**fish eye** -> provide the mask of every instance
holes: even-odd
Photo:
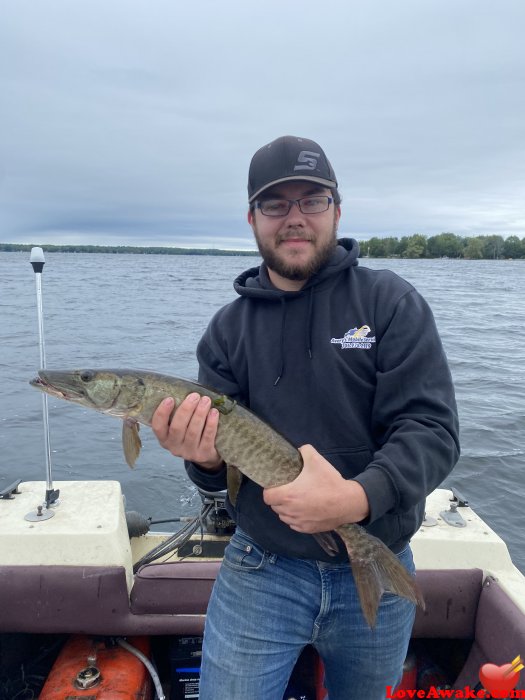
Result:
[[[91,381],[94,377],[94,373],[91,371],[83,371],[80,375],[81,380],[86,383]]]

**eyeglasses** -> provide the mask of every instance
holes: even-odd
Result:
[[[327,211],[334,198],[323,195],[314,195],[295,200],[283,199],[265,199],[256,201],[256,207],[260,210],[263,215],[269,216],[280,217],[288,215],[293,204],[297,204],[300,211],[304,214],[310,214],[321,213]]]

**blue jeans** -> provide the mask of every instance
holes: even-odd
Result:
[[[211,596],[205,627],[200,692],[199,700],[282,700],[290,674],[303,647],[309,643],[317,649],[325,665],[325,684],[331,700],[384,700],[387,685],[395,686],[400,680],[415,615],[415,606],[405,599],[389,594],[382,596],[375,628],[371,630],[363,617],[349,564],[337,564],[282,557],[265,551],[238,528],[226,549],[223,563]],[[411,551],[408,546],[399,556],[401,563],[413,574],[414,568]]]

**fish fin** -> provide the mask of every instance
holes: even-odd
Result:
[[[313,536],[317,542],[323,549],[325,552],[331,556],[336,556],[339,552],[339,548],[336,541],[331,532],[323,532],[319,533],[315,533]]]
[[[122,438],[123,449],[127,464],[130,468],[134,468],[135,463],[140,453],[142,445],[139,433],[139,424],[137,421],[128,418],[123,421]]]
[[[229,499],[233,506],[235,506],[237,498],[240,488],[242,482],[243,476],[239,469],[237,467],[227,464],[227,486]]]
[[[380,600],[385,591],[405,598],[424,609],[425,605],[422,595],[413,577],[400,562],[394,553],[380,540],[370,535],[366,535],[370,539],[368,551],[365,556],[352,555],[353,543],[347,542],[346,537],[352,536],[347,530],[348,525],[336,529],[344,541],[349,553],[351,566],[363,613],[370,628],[374,628]]]
[[[212,406],[216,408],[220,413],[226,415],[232,412],[237,404],[235,400],[225,395],[221,395],[212,401]]]

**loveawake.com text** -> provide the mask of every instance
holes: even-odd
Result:
[[[493,697],[487,690],[483,689],[478,690],[467,686],[460,689],[444,689],[436,687],[431,687],[427,690],[419,689],[403,689],[396,690],[391,686],[387,686],[386,691],[386,700],[401,700],[424,699],[430,698],[439,699],[443,698],[462,699],[476,699],[481,698],[488,700]],[[517,698],[525,698],[525,690],[513,689],[505,697],[510,699]]]

